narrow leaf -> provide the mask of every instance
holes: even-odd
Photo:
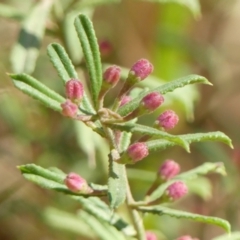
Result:
[[[11,54],[11,62],[13,71],[18,73],[23,72],[30,73],[34,71],[36,62],[39,52],[40,45],[45,31],[45,27],[49,12],[53,3],[53,0],[42,0],[44,1],[39,1],[29,13],[23,24],[19,34],[18,43],[15,45]]]
[[[92,99],[95,107],[97,107],[98,101],[98,95],[100,91],[102,83],[102,70],[101,63],[100,54],[97,41],[92,23],[89,18],[85,15],[81,14],[75,20],[75,27],[80,41],[86,62],[86,64],[88,71],[90,79],[90,87]]]
[[[218,226],[222,228],[227,232],[230,233],[231,229],[229,222],[220,218],[215,217],[205,216],[197,214],[190,213],[178,210],[171,209],[166,207],[158,206],[153,206],[151,207],[138,207],[138,211],[139,210],[145,213],[151,213],[161,215],[159,216],[166,215],[172,217],[184,219],[187,219],[200,222],[211,224]]]
[[[125,166],[121,164],[116,163],[115,161],[111,159],[109,162],[109,169],[108,188],[108,196],[110,203],[110,207],[114,209],[116,208],[125,201],[126,195],[126,181],[124,175],[125,177]]]
[[[189,75],[189,76],[178,79],[165,84],[153,89],[148,91],[141,94],[139,94],[139,96],[135,98],[131,101],[123,106],[119,108],[118,112],[121,116],[125,116],[127,115],[137,108],[139,104],[143,97],[150,93],[154,91],[158,92],[161,94],[165,94],[168,92],[170,92],[178,88],[180,88],[190,84],[200,83],[207,84],[211,85],[211,84],[206,78],[196,75]]]
[[[163,131],[157,130],[157,129],[142,125],[133,123],[126,123],[124,124],[111,124],[111,128],[116,129],[123,131],[135,133],[140,133],[144,135],[148,135],[161,138],[162,139],[164,139],[173,142],[173,143],[181,146],[188,151],[189,151],[189,146],[188,142],[178,136],[175,136],[167,133]]]
[[[64,48],[59,44],[57,43],[53,43],[48,46],[47,50],[50,60],[57,71],[59,76],[62,80],[64,84],[69,80],[69,79],[74,78],[78,79],[78,76],[72,63]],[[94,110],[85,93],[81,104],[81,109],[86,112],[89,112],[90,114],[94,114]]]
[[[60,95],[46,86],[36,79],[28,75],[23,73],[24,74],[10,74],[8,75],[12,78],[15,85],[17,84],[17,81],[23,82],[24,83],[35,89],[52,99],[61,103],[66,100]]]
[[[217,141],[222,142],[226,144],[232,148],[233,148],[232,142],[230,138],[226,135],[223,133],[219,131],[215,131],[217,132],[202,133],[188,134],[184,135],[180,135],[178,136],[184,139],[189,143],[195,142],[210,141]]]
[[[39,91],[25,83],[21,81],[18,81],[18,79],[14,79],[14,83],[15,87],[22,91],[22,92],[39,101],[44,105],[56,111],[61,112],[62,110],[61,105],[60,107],[60,102],[53,99]]]
[[[2,17],[15,19],[20,20],[24,17],[24,13],[21,11],[20,13],[19,9],[17,9],[6,4],[0,3],[0,16]]]

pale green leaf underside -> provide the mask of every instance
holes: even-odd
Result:
[[[156,88],[150,90],[141,94],[139,94],[139,96],[135,98],[131,101],[123,106],[119,108],[118,113],[122,116],[126,116],[138,107],[140,102],[144,96],[145,96],[153,91],[158,92],[163,95],[167,93],[167,92],[171,92],[175,89],[183,87],[187,85],[192,84],[198,83],[207,84],[211,85],[211,83],[205,78],[201,76],[195,75],[188,75],[190,76],[183,77],[179,79],[175,80],[160,86]]]
[[[145,212],[161,215],[159,216],[165,215],[176,218],[194,220],[192,221],[204,222],[202,223],[212,224],[218,226],[222,228],[227,232],[230,233],[231,229],[229,222],[228,222],[225,220],[215,217],[205,216],[197,214],[190,213],[178,210],[171,209],[166,207],[157,206],[153,206],[151,207],[138,207],[139,210],[145,213],[147,213]]]
[[[124,175],[125,177],[125,166],[117,163],[111,160],[110,161],[109,171],[108,184],[108,196],[110,204],[110,207],[114,209],[116,208],[125,201],[126,195],[126,181]]]

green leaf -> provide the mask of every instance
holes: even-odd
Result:
[[[9,75],[13,80],[14,84],[17,84],[18,81],[22,82],[40,92],[52,99],[61,103],[66,100],[60,95],[46,86],[36,79],[28,75],[23,73],[24,74],[9,74]]]
[[[212,239],[213,240],[240,240],[240,233],[239,231],[237,232],[232,232],[229,234],[225,234]]]
[[[107,222],[100,221],[96,218],[89,214],[85,211],[81,210],[78,215],[91,229],[99,238],[99,239],[106,240],[112,240],[113,238],[117,240],[125,240],[125,237],[119,232],[109,224],[105,223]]]
[[[110,159],[109,164],[109,168],[108,187],[108,196],[110,203],[110,207],[114,209],[116,208],[125,201],[126,195],[126,181],[124,175],[125,177],[125,166],[117,163],[112,159]]]
[[[189,134],[183,135],[179,135],[179,137],[183,138],[185,140],[189,143],[195,142],[212,141],[218,141],[222,142],[226,144],[232,148],[233,148],[232,142],[230,138],[226,135],[223,133],[219,131],[215,131],[217,132],[201,133]]]
[[[98,102],[98,95],[100,91],[102,83],[102,69],[99,49],[98,44],[92,23],[88,17],[86,15],[80,14],[75,20],[75,27],[80,41],[86,62],[86,64],[88,71],[90,79],[90,87],[92,99],[94,104],[95,108],[97,108]]]
[[[70,79],[73,78],[78,79],[78,76],[72,63],[64,48],[59,44],[57,43],[53,43],[48,46],[47,50],[50,60],[57,71],[59,76],[62,80],[64,84]],[[85,93],[81,104],[81,110],[90,114],[94,114],[94,110],[89,101]]]
[[[165,191],[167,187],[177,180],[187,181],[191,181],[196,178],[200,175],[205,175],[209,173],[217,173],[222,175],[226,175],[225,169],[223,164],[221,163],[204,163],[204,164],[196,168],[178,175],[176,177],[169,181],[165,183],[160,185],[157,189],[154,190],[150,196],[148,196],[147,201],[148,202],[152,202],[158,199],[162,196]]]
[[[110,124],[112,129],[117,129],[123,131],[130,132],[134,133],[134,132],[143,134],[144,135],[148,135],[161,138],[169,141],[173,142],[173,143],[181,146],[188,151],[189,151],[189,146],[188,142],[178,136],[175,136],[167,133],[163,131],[157,130],[157,129],[142,125],[133,123],[127,123],[123,124]]]
[[[44,35],[46,22],[54,0],[44,1],[39,1],[34,7],[28,14],[21,28],[19,35],[17,44],[15,45],[11,54],[11,62],[13,71],[18,73],[22,72],[31,73],[34,71],[37,58],[39,53],[39,49],[41,44],[42,39]]]
[[[196,19],[199,19],[201,16],[201,8],[199,0],[145,0],[145,1],[161,3],[176,3],[187,7],[192,13]]]
[[[123,106],[119,108],[118,113],[122,116],[126,116],[137,108],[143,97],[150,93],[154,91],[158,92],[161,94],[165,94],[174,90],[178,88],[180,88],[190,84],[200,83],[207,84],[211,85],[211,84],[206,78],[196,75],[188,75],[190,76],[183,77],[179,79],[175,80],[160,86],[160,87],[155,88],[141,94],[128,103]]]
[[[48,107],[56,111],[61,112],[62,110],[60,103],[61,102],[65,101],[65,99],[55,92],[48,88],[44,85],[35,79],[25,74],[10,74],[10,76],[13,80],[13,82],[16,88],[17,88],[26,94],[30,96],[39,101],[47,107]]]
[[[145,213],[151,213],[161,215],[159,216],[166,215],[172,217],[183,219],[187,219],[200,222],[211,224],[218,226],[222,228],[227,232],[230,233],[231,229],[229,222],[220,218],[215,217],[205,216],[197,214],[190,213],[178,210],[171,209],[166,207],[158,206],[153,206],[151,207],[138,207],[138,211],[139,210]]]
[[[226,144],[232,148],[233,147],[231,141],[231,139],[223,133],[218,131],[217,132],[203,133],[190,134],[180,135],[176,135],[180,138],[188,142],[189,144],[194,142],[209,141],[218,141],[222,142]],[[150,140],[152,141],[147,141],[146,143],[150,151],[156,151],[163,150],[169,147],[171,147],[175,145],[176,144],[167,140]]]

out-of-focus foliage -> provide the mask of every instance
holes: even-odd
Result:
[[[212,199],[205,193],[192,196],[180,203],[183,208],[193,212],[221,217],[230,221],[234,231],[239,231],[239,198],[237,182],[239,181],[239,119],[240,115],[237,110],[239,103],[238,84],[240,60],[238,50],[240,42],[239,30],[239,1],[201,1],[201,19],[198,1],[140,1],[83,1],[67,0],[55,1],[9,0],[0,2],[0,55],[2,60],[0,67],[1,86],[0,93],[0,129],[1,133],[0,146],[1,151],[0,162],[1,179],[0,198],[0,218],[1,224],[0,239],[38,239],[43,238],[60,239],[74,239],[79,233],[78,225],[85,226],[75,215],[79,205],[60,195],[43,190],[25,182],[17,171],[16,166],[33,162],[46,167],[57,166],[66,172],[74,170],[93,182],[105,182],[104,176],[107,168],[106,155],[108,151],[105,143],[101,141],[95,133],[88,135],[75,133],[87,131],[85,127],[80,126],[62,118],[58,113],[50,111],[14,89],[5,73],[25,70],[51,88],[59,92],[63,91],[61,81],[47,60],[46,47],[50,42],[61,42],[66,48],[76,68],[80,79],[83,74],[80,68],[83,64],[80,47],[73,28],[73,19],[80,12],[88,13],[93,19],[99,40],[110,41],[113,50],[102,58],[105,63],[116,63],[127,68],[138,58],[145,57],[153,61],[155,68],[154,75],[164,82],[190,74],[195,73],[205,76],[214,84],[214,88],[190,86],[166,96],[168,108],[174,105],[181,118],[180,125],[174,132],[179,133],[199,130],[203,132],[221,130],[233,139],[236,147],[234,154],[220,145],[201,143],[192,147],[190,156],[179,148],[163,152],[161,156],[157,154],[151,157],[151,164],[144,162],[139,164],[136,169],[128,169],[134,194],[140,198],[144,195],[154,176],[157,168],[165,158],[172,158],[179,161],[184,171],[199,165],[205,160],[215,162],[224,161],[228,177],[221,179],[214,175],[210,175],[207,181],[198,183],[209,189],[208,180],[212,185]],[[146,228],[158,230],[160,239],[173,239],[180,235],[188,233],[202,240],[215,239],[224,232],[211,226],[164,218],[146,217],[145,222]],[[90,231],[82,231],[81,239],[88,239],[96,234]],[[154,116],[150,118],[143,117],[140,121],[149,123],[154,121]],[[239,239],[237,234],[222,239]],[[115,96],[114,91],[108,100],[109,104]],[[163,228],[165,224],[170,224],[170,229]],[[60,216],[65,219],[64,225],[60,220]],[[41,13],[35,14],[42,5]],[[91,144],[87,144],[87,138],[92,140]],[[195,123],[189,122],[195,116]],[[140,174],[133,171],[144,171]]]

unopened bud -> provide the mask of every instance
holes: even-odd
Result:
[[[103,76],[103,78],[104,82],[108,83],[108,85],[112,86],[112,87],[116,85],[120,78],[121,74],[121,70],[118,66],[114,65],[109,67],[104,71]]]
[[[174,111],[170,110],[167,110],[161,114],[157,119],[155,123],[155,126],[160,127],[161,127],[167,130],[170,129],[174,128],[177,124],[179,120],[178,116]]]
[[[146,236],[146,240],[157,240],[157,238],[156,234],[152,233],[154,232],[147,231],[145,235]]]
[[[148,94],[142,99],[141,103],[144,108],[151,112],[155,110],[156,109],[161,106],[164,101],[164,97],[159,93],[157,92],[153,92]]]
[[[176,239],[177,240],[199,240],[197,238],[193,238],[189,235],[186,235],[182,236]]]
[[[164,180],[168,180],[176,176],[180,171],[180,167],[178,163],[172,160],[166,160],[162,165],[159,170],[158,172],[158,176],[162,179]]]
[[[65,86],[66,90],[66,94],[67,98],[68,98],[73,102],[77,103],[78,104],[82,100],[84,92],[83,87],[83,85],[79,80],[75,79],[69,79],[71,80],[67,81]]]
[[[129,76],[137,78],[139,82],[140,81],[143,80],[150,75],[153,71],[153,66],[148,60],[144,59],[139,59],[131,68],[129,74]]]
[[[72,118],[76,116],[78,110],[78,106],[70,101],[68,98],[64,103],[61,104],[62,111],[62,115],[64,115],[64,116]]]
[[[106,57],[111,53],[113,49],[112,45],[109,41],[105,40],[101,41],[99,43],[99,49],[102,57]]]
[[[146,143],[142,142],[138,142],[129,146],[127,150],[120,158],[115,161],[122,164],[134,164],[139,161],[148,156],[149,152]]]
[[[91,193],[92,191],[92,190],[88,185],[85,179],[83,178],[79,175],[75,173],[69,173],[66,177],[64,181],[64,182],[68,189],[74,192],[85,193]]]
[[[187,194],[188,190],[188,189],[185,183],[181,181],[176,181],[178,182],[175,182],[169,186],[168,187],[166,190],[166,195],[171,201],[175,201],[181,198]]]
[[[120,102],[120,107],[126,104],[132,100],[132,97],[130,96],[124,95],[126,96],[123,96]]]
[[[148,154],[149,154],[147,145],[143,142],[138,142],[133,144],[128,147],[127,152],[128,156],[129,156],[133,163],[137,162],[148,156]]]

